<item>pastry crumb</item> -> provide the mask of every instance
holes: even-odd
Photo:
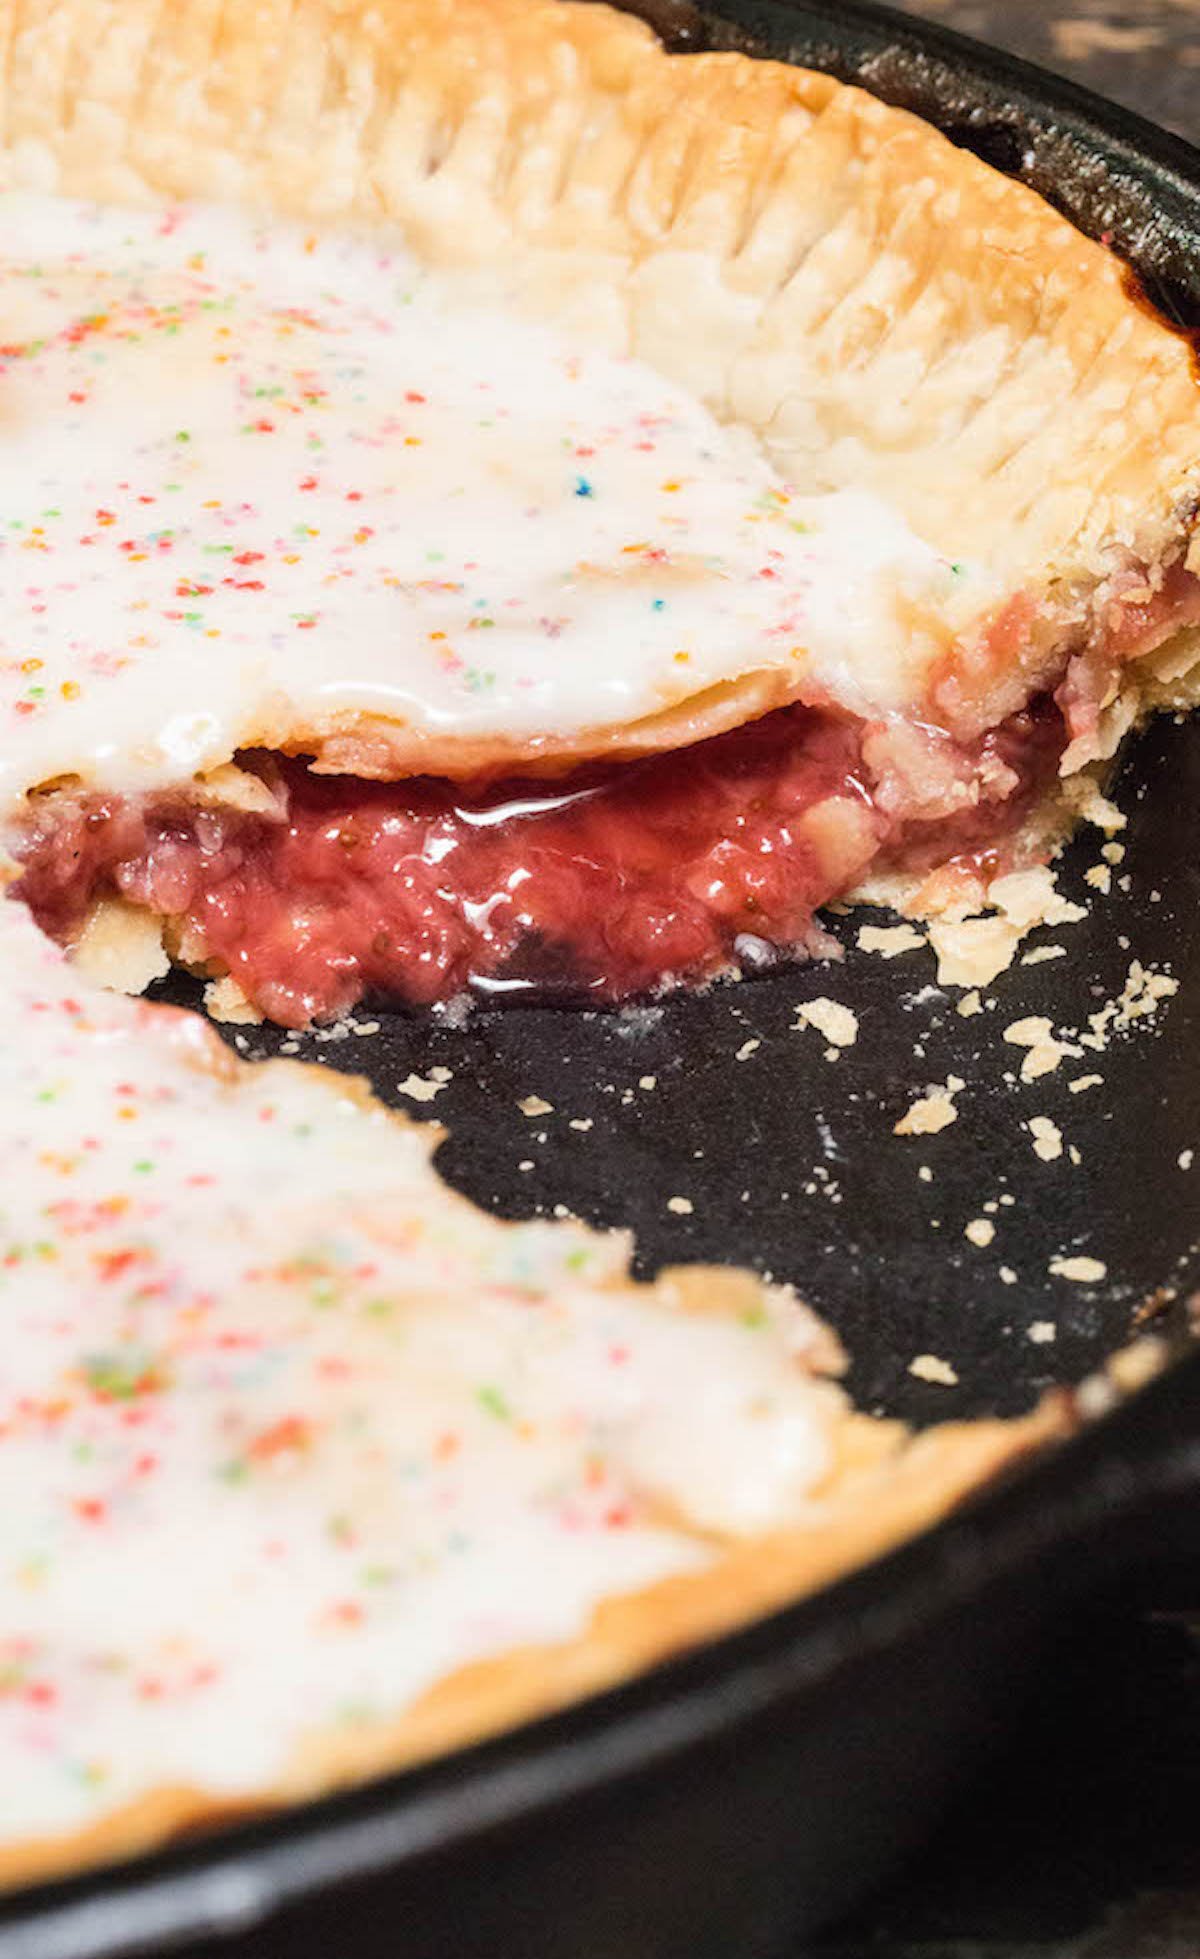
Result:
[[[1094,1086],[1102,1085],[1104,1077],[1097,1073],[1090,1073],[1071,1080],[1068,1085],[1070,1093],[1076,1094],[1084,1091]]]
[[[859,1021],[853,1010],[843,1004],[823,996],[796,1008],[797,1019],[792,1032],[811,1027],[821,1034],[834,1050],[853,1045],[858,1039]]]
[[[645,1091],[653,1091],[657,1086],[657,1076],[653,1074],[644,1074],[639,1079],[638,1086]]]
[[[1040,1115],[1029,1119],[1026,1125],[1032,1136],[1034,1151],[1043,1162],[1055,1161],[1063,1155],[1063,1141],[1061,1132],[1058,1127],[1049,1117]]]
[[[1086,1255],[1063,1256],[1059,1255],[1050,1260],[1048,1269],[1053,1276],[1064,1278],[1075,1283],[1086,1284],[1100,1283],[1107,1275],[1107,1266],[1103,1261]]]
[[[995,1235],[995,1226],[989,1218],[979,1217],[968,1222],[964,1229],[964,1235],[971,1243],[980,1248],[985,1248],[993,1242]]]
[[[262,1018],[230,975],[209,981],[204,990],[204,1008],[212,1019],[227,1024],[260,1024]]]
[[[1030,1082],[1056,1070],[1064,1058],[1079,1057],[1079,1047],[1056,1036],[1051,1019],[1041,1015],[1030,1015],[1011,1023],[1003,1031],[1004,1042],[1027,1049],[1020,1068],[1021,1081]]]
[[[521,1113],[528,1118],[532,1118],[553,1112],[554,1105],[540,1096],[530,1095],[518,1100],[517,1106]]]
[[[1186,1148],[1179,1153],[1177,1160],[1178,1167],[1182,1170],[1189,1170],[1192,1166],[1194,1159],[1194,1152],[1192,1148]]]
[[[1003,1284],[1012,1285],[1017,1283],[1017,1274],[1009,1265],[1003,1265],[999,1267],[998,1275]]]
[[[1161,1003],[1178,992],[1178,981],[1168,974],[1145,966],[1138,960],[1132,960],[1121,995],[1088,1017],[1090,1031],[1079,1036],[1082,1045],[1097,1052],[1105,1051],[1110,1035],[1124,1033],[1138,1021],[1155,1015]]]
[[[574,1118],[569,1121],[568,1127],[576,1132],[586,1133],[594,1127],[592,1118]]]
[[[927,942],[925,936],[907,922],[889,927],[866,925],[860,927],[857,936],[858,947],[865,952],[874,952],[888,960],[924,947]]]
[[[691,1200],[681,1195],[674,1195],[668,1199],[666,1208],[672,1213],[678,1215],[691,1215],[694,1211],[694,1205]]]
[[[169,972],[171,963],[163,945],[161,920],[119,898],[100,900],[92,909],[84,927],[72,946],[72,962],[90,979],[110,990],[136,995]],[[231,997],[245,998],[230,979]],[[238,1019],[234,1012],[216,1018]],[[252,1014],[248,1018],[258,1020],[259,1016]]]
[[[1043,1319],[1031,1323],[1027,1330],[1027,1337],[1030,1342],[1037,1345],[1054,1343],[1057,1337],[1057,1327],[1055,1322]]]
[[[953,1367],[943,1359],[932,1354],[927,1353],[916,1356],[910,1363],[908,1371],[913,1376],[927,1383],[949,1386],[956,1386],[959,1381],[959,1376]]]
[[[422,1103],[429,1103],[445,1088],[450,1077],[447,1070],[431,1070],[426,1077],[410,1072],[406,1079],[397,1084],[397,1091],[415,1101]]]
[[[956,1011],[960,1017],[971,1017],[983,1013],[983,1005],[978,989],[971,989],[957,1002]]]
[[[902,1135],[927,1135],[937,1133],[957,1120],[958,1112],[953,1098],[965,1085],[964,1081],[956,1076],[950,1075],[944,1085],[933,1085],[914,1101],[906,1113],[894,1126],[893,1134]]]
[[[1055,926],[1076,922],[1086,916],[1084,908],[1061,896],[1049,867],[1042,867],[1010,873],[993,880],[985,894],[989,911],[982,913],[977,902],[971,909],[950,910],[929,926],[929,938],[938,956],[938,978],[944,985],[985,986],[1010,966],[1021,939],[1039,924]]]
[[[747,1059],[761,1047],[762,1043],[759,1038],[750,1038],[745,1041],[737,1051],[734,1058],[739,1062]]]

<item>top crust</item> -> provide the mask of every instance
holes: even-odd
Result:
[[[510,292],[614,351],[633,351],[755,431],[804,488],[877,488],[942,549],[977,548],[1018,578],[1099,574],[1116,540],[1153,562],[1198,493],[1197,397],[1187,344],[1129,296],[1119,263],[1030,192],[953,145],[920,120],[821,74],[733,54],[667,56],[643,24],[606,8],[537,0],[250,0],[3,0],[7,85],[2,107],[9,180],[98,198],[219,197],[328,220],[396,223],[428,259],[486,270]]]
[[[5,57],[3,181],[107,199],[214,198],[345,224],[398,226],[420,255],[610,351],[636,354],[760,437],[772,461],[805,492],[852,488],[879,493],[948,558],[971,552],[1060,621],[1078,617],[1099,581],[1128,561],[1154,567],[1185,549],[1200,483],[1197,399],[1187,344],[1127,292],[1120,264],[1041,201],[913,117],[820,74],[737,55],[667,56],[643,24],[606,8],[538,0],[44,0],[0,0]],[[503,757],[448,752],[367,715],[264,731],[276,744],[378,775],[445,766],[457,774]],[[629,752],[697,738],[774,704],[776,692],[755,672],[708,701],[687,700],[633,729],[584,731],[562,753]],[[1018,671],[997,713],[1018,705],[1029,684]]]

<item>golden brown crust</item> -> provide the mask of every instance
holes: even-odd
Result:
[[[911,116],[820,74],[736,55],[666,56],[644,25],[604,7],[546,0],[89,0],[0,0],[0,27],[8,52],[3,134],[13,179],[104,197],[225,196],[305,216],[400,226],[419,252],[609,348],[633,351],[758,433],[782,471],[808,491],[851,486],[880,492],[947,556],[979,554],[1015,591],[1053,600],[1054,637],[1085,616],[1095,583],[1125,561],[1152,566],[1185,547],[1200,489],[1200,421],[1188,345],[1126,292],[1119,263],[1040,200]],[[367,773],[476,772],[514,760],[513,743],[439,747],[379,720],[263,729],[262,740]],[[568,742],[515,745],[533,763],[691,741],[776,703],[762,675],[749,675],[710,700],[678,705],[632,729],[591,729]],[[1012,677],[1016,698],[991,701],[993,719],[1046,680],[1045,661]],[[967,644],[961,692],[992,692]]]

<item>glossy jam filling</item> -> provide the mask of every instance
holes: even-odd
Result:
[[[16,891],[51,935],[69,942],[99,896],[116,894],[169,919],[185,960],[201,952],[268,1018],[292,1027],[338,1015],[368,994],[423,1006],[473,990],[618,1001],[820,947],[814,913],[880,862],[919,865],[1000,849],[1053,771],[1062,736],[1060,717],[1046,707],[1017,716],[968,754],[932,730],[873,728],[831,712],[794,708],[674,754],[576,772],[555,782],[505,782],[476,790],[429,780],[384,784],[311,774],[303,763],[260,754],[241,758],[273,792],[267,813],[201,805],[180,793],[136,800],[65,790],[39,800],[17,848],[26,868]]]

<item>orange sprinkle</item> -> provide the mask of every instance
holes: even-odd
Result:
[[[304,1452],[310,1447],[313,1439],[312,1425],[300,1416],[286,1416],[260,1433],[251,1443],[247,1452],[254,1461],[268,1461],[282,1455]]]

